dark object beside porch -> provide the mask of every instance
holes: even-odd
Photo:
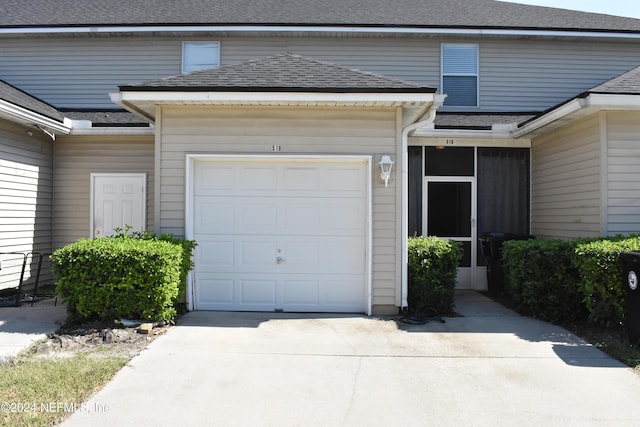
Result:
[[[640,289],[638,289],[640,276],[640,251],[629,251],[619,255],[623,265],[623,282],[622,286],[626,289],[625,298],[625,303],[624,326],[630,341],[633,343],[640,341]]]
[[[479,239],[481,252],[487,261],[487,280],[489,293],[496,295],[503,293],[504,289],[504,271],[502,265],[502,246],[505,241],[512,240],[528,240],[536,237],[526,234],[521,234],[497,232],[489,232],[484,234]]]

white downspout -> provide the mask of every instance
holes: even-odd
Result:
[[[402,183],[402,202],[401,206],[402,214],[402,219],[401,260],[402,268],[401,277],[401,309],[406,309],[408,306],[408,248],[408,201],[408,138],[411,133],[417,129],[431,124],[434,120],[436,115],[436,111],[443,103],[447,95],[436,95],[433,103],[419,121],[409,125],[404,128],[402,134],[402,175],[401,179]]]

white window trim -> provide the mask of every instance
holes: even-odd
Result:
[[[470,106],[446,105],[446,99],[443,108],[463,109],[466,108],[478,108],[480,105],[480,69],[479,65],[480,61],[480,51],[479,44],[469,43],[442,43],[441,46],[440,69],[440,87],[442,92],[444,85],[443,81],[445,76],[469,76],[476,77],[476,106]],[[444,73],[444,52],[445,46],[473,46],[476,50],[476,74],[466,73]]]
[[[181,64],[181,73],[186,73],[185,68],[185,45],[190,44],[214,44],[218,46],[216,61],[219,67],[220,63],[220,53],[221,45],[219,41],[205,41],[201,40],[199,41],[182,41]]]

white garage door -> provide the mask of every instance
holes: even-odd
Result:
[[[193,233],[196,241],[194,303],[197,310],[297,311],[308,312],[367,312],[367,231],[368,205],[367,194],[368,172],[367,161],[363,159],[328,160],[320,159],[200,159],[195,162]]]

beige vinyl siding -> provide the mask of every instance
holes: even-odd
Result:
[[[592,115],[575,123],[551,132],[541,137],[532,140],[532,234],[542,238],[567,238],[593,236],[599,236],[601,231],[600,153],[601,155],[599,115]]]
[[[153,230],[154,182],[154,137],[145,136],[62,136],[55,142],[55,211],[54,244],[57,249],[80,238],[90,237],[90,173],[147,173],[147,230]]]
[[[640,233],[640,112],[605,112],[607,119],[607,145],[606,149],[608,162],[607,167],[607,196],[606,233],[610,235],[633,233]]]
[[[397,134],[395,109],[339,109],[271,107],[267,108],[217,107],[174,107],[166,106],[162,108],[158,142],[161,147],[159,162],[160,172],[159,231],[184,235],[185,217],[184,194],[186,154],[209,153],[277,155],[271,152],[273,144],[283,146],[281,154],[291,154],[372,155],[374,164],[384,154],[390,154],[399,162],[396,154]],[[396,213],[399,209],[399,196],[396,192],[397,181],[394,176],[387,189],[378,179],[374,169],[373,195],[373,237],[373,306],[396,306],[400,279],[400,273],[396,255],[400,244],[398,236],[399,224],[396,219]]]
[[[299,36],[279,37],[224,37],[203,35],[194,37],[111,37],[101,36],[81,38],[56,37],[38,38],[0,38],[0,74],[4,80],[58,107],[75,108],[114,108],[107,93],[116,91],[118,86],[180,74],[182,41],[220,41],[221,65],[235,63],[288,51],[360,69],[436,87],[440,87],[440,55],[442,43],[473,43],[479,46],[480,111],[541,111],[591,88],[638,65],[640,61],[640,53],[635,44],[623,41],[565,40],[507,40],[468,38],[349,36],[338,38],[333,35],[322,37]]]
[[[52,197],[52,140],[38,130],[25,128],[0,120],[0,252],[33,252],[46,253],[51,251]]]

